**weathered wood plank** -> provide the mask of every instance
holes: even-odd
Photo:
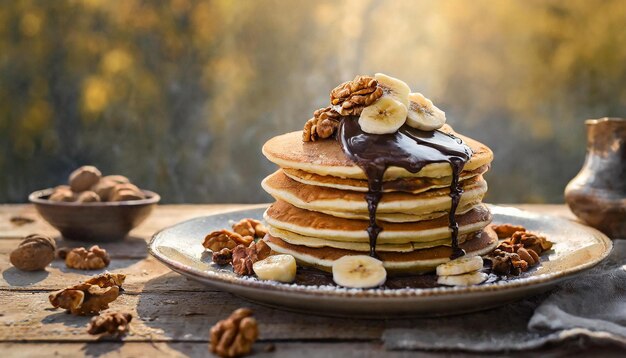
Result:
[[[254,311],[260,327],[260,338],[264,340],[365,340],[380,339],[383,330],[388,327],[409,327],[416,322],[409,320],[362,320],[343,318],[330,318],[284,311],[255,304],[223,292],[169,292],[165,293],[143,293],[139,295],[123,294],[109,306],[111,310],[133,313],[131,325],[132,334],[127,337],[127,341],[206,341],[209,328],[219,320],[225,318],[234,310],[241,307],[251,307]],[[4,307],[0,320],[0,341],[92,341],[97,338],[86,334],[86,327],[90,318],[70,315],[59,309],[52,309],[48,301],[49,292],[16,292],[0,291],[0,307]]]
[[[62,260],[55,260],[45,271],[31,272],[24,272],[11,267],[8,261],[8,257],[0,254],[0,267],[4,268],[0,280],[0,290],[15,291],[31,291],[35,290],[48,291],[55,291],[80,282],[94,275],[107,271],[126,274],[127,276],[124,287],[128,293],[150,292],[159,291],[165,292],[170,291],[214,291],[213,289],[172,272],[165,266],[152,257],[141,260],[137,259],[113,259],[108,269],[87,271],[71,269],[67,268]]]
[[[204,342],[121,342],[101,341],[82,343],[0,343],[0,351],[7,357],[49,357],[70,358],[81,356],[94,356],[107,358],[114,357],[215,357],[208,350],[208,343]],[[334,357],[346,358],[357,357],[392,357],[396,358],[409,357],[477,357],[482,355],[457,352],[430,352],[386,351],[380,342],[360,342],[258,342],[254,345],[251,357],[297,357],[301,358]],[[588,356],[611,358],[623,357],[624,352],[611,347],[591,346],[580,344],[566,347],[547,347],[535,351],[509,352],[504,356],[511,357],[526,357],[530,356],[553,357]],[[269,346],[274,346],[272,351],[267,350]]]
[[[6,356],[13,357],[53,356],[60,358],[82,356],[115,357],[214,357],[208,351],[208,343],[165,343],[161,342],[147,343],[128,342],[124,343],[106,342],[96,343],[39,343],[35,344],[11,343],[0,343],[0,349]],[[392,357],[415,357],[416,352],[401,352],[385,351],[380,343],[370,342],[346,343],[322,343],[318,342],[308,343],[286,343],[280,342],[272,343],[275,349],[271,352],[266,351],[270,343],[260,342],[253,347],[253,357],[292,357],[296,356],[302,358],[325,357],[340,357],[344,358],[359,357],[375,357],[379,356]],[[441,357],[441,354],[420,352],[421,357]]]

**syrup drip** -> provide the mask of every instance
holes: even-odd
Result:
[[[466,253],[458,245],[458,226],[455,215],[463,191],[459,183],[459,176],[465,165],[472,155],[471,149],[459,138],[441,131],[423,131],[404,125],[396,133],[377,135],[363,132],[358,124],[358,117],[348,117],[341,121],[337,137],[345,154],[364,170],[368,180],[368,191],[365,196],[368,205],[369,223],[367,230],[369,236],[370,256],[376,257],[376,244],[378,236],[383,229],[377,224],[376,215],[378,205],[383,195],[382,187],[384,174],[389,167],[393,166],[402,168],[412,173],[417,173],[427,165],[437,163],[449,163],[452,170],[452,179],[450,187],[451,206],[449,214],[449,228],[451,233],[452,259],[462,256]]]

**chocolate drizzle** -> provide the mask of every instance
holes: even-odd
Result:
[[[449,227],[451,232],[452,254],[451,259],[464,255],[463,250],[458,247],[458,225],[455,218],[455,214],[463,191],[459,184],[459,176],[465,165],[472,155],[471,149],[459,138],[441,131],[422,131],[404,125],[396,133],[377,135],[363,132],[358,124],[358,117],[347,117],[341,122],[337,137],[344,152],[351,159],[365,172],[368,180],[368,191],[365,197],[368,204],[369,218],[368,230],[370,245],[370,256],[376,257],[376,244],[377,238],[382,229],[376,222],[376,211],[383,194],[382,189],[384,172],[391,166],[403,168],[412,173],[417,173],[428,164],[439,163],[449,163],[452,170],[452,181],[450,187],[450,195],[452,203],[449,214]]]

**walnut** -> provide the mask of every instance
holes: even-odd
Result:
[[[342,118],[340,114],[330,107],[329,107],[319,109],[314,112],[314,117],[308,120],[305,124],[303,132],[303,141],[315,141],[319,139],[325,139],[331,137],[336,131],[338,129],[341,118]]]
[[[23,239],[15,250],[10,253],[10,261],[17,269],[25,271],[33,271],[42,270],[54,260],[56,246],[54,240],[46,236],[37,234],[32,234]]]
[[[225,247],[225,248],[222,249],[218,251],[214,251],[212,255],[212,261],[218,265],[226,265],[231,263],[232,261],[232,253],[231,249]]]
[[[542,236],[529,232],[522,226],[506,224],[491,226],[498,236],[499,239],[503,239],[492,253],[486,257],[492,261],[492,268],[493,272],[501,274],[510,274],[517,275],[540,262],[540,256],[542,252],[551,248],[553,244]]]
[[[92,191],[84,191],[77,196],[76,201],[77,202],[100,202],[101,200],[100,196],[96,193]]]
[[[345,82],[333,89],[330,94],[331,104],[336,111],[343,116],[352,115],[360,115],[364,107],[371,105],[383,95],[383,89],[379,86],[377,81],[373,77],[367,76],[356,76],[354,80]]]
[[[496,233],[499,239],[501,239],[510,238],[514,233],[519,231],[524,232],[527,230],[522,226],[515,225],[509,224],[502,224],[500,225],[492,225],[491,227]]]
[[[123,176],[119,175],[110,175],[102,178],[99,182],[94,185],[91,189],[93,191],[99,195],[102,201],[109,201],[114,188],[118,184],[125,184],[130,183],[129,179]]]
[[[249,276],[254,274],[253,267],[254,262],[259,261],[255,247],[246,247],[243,245],[238,245],[233,249],[232,254],[232,260],[233,270],[236,274]]]
[[[69,178],[69,184],[73,192],[80,192],[88,190],[93,186],[99,181],[101,177],[101,173],[96,167],[92,166],[84,166],[79,168],[72,172]]]
[[[532,266],[536,264],[540,261],[539,255],[533,250],[532,249],[528,249],[528,250],[523,247],[521,247],[515,252],[519,255],[520,259],[528,263],[529,266]]]
[[[121,287],[124,281],[125,281],[126,275],[122,274],[113,274],[109,272],[102,274],[93,277],[84,282],[87,284],[102,287],[108,287],[117,286]]]
[[[138,187],[133,184],[129,183],[121,183],[114,186],[109,195],[109,201],[124,201],[145,199],[145,195]]]
[[[245,218],[240,220],[239,222],[233,224],[232,228],[234,232],[244,237],[247,236],[251,236],[258,239],[265,237],[268,231],[261,221],[249,218]]]
[[[495,273],[507,275],[508,274],[518,275],[522,272],[526,271],[531,267],[539,263],[540,259],[539,254],[531,248],[525,248],[523,244],[516,242],[510,238],[501,242],[491,255],[487,256],[492,262],[492,269]]]
[[[252,310],[245,308],[241,308],[234,311],[227,319],[218,322],[210,329],[210,351],[222,357],[236,357],[245,355],[251,352],[253,344],[258,337],[258,326],[256,321],[252,316]]]
[[[96,313],[108,308],[108,304],[113,301],[118,297],[122,285],[125,279],[125,275],[105,273],[101,275],[93,277],[84,282],[53,293],[49,295],[49,300],[53,307],[58,308],[63,308],[76,315],[83,315]]]
[[[271,249],[264,240],[258,240],[254,245],[257,252],[257,256],[259,260],[262,260],[266,258],[270,255],[271,251]],[[251,247],[253,244],[250,245]]]
[[[542,236],[529,232],[522,232],[518,231],[511,236],[511,242],[516,244],[520,244],[527,249],[531,249],[538,254],[542,254],[541,253],[552,248],[553,243],[547,240],[546,237]]]
[[[527,270],[529,266],[527,262],[521,259],[517,253],[511,253],[496,249],[493,253],[489,258],[492,262],[492,271],[497,274],[506,275],[512,274],[513,275],[518,275],[522,272]]]
[[[53,192],[48,198],[48,200],[52,201],[61,202],[72,202],[76,200],[76,193],[75,193],[71,190],[69,186],[63,185],[55,187]]]
[[[234,249],[238,245],[243,245],[248,246],[255,239],[251,236],[241,236],[240,234],[224,229],[221,230],[213,231],[206,236],[203,243],[204,247],[214,252],[218,251],[224,248]]]
[[[110,261],[110,258],[106,250],[102,249],[99,246],[95,245],[88,250],[83,247],[75,248],[68,252],[65,257],[65,262],[67,267],[82,270],[92,270],[101,269],[109,265]]]
[[[253,264],[258,261],[267,258],[272,250],[270,248],[262,239],[256,243],[251,243],[247,248],[243,245],[238,245],[232,252],[232,263],[234,272],[239,275],[254,275]]]
[[[128,313],[110,312],[106,312],[92,318],[88,327],[88,333],[94,335],[102,333],[107,333],[111,335],[120,336],[128,332],[129,324],[132,319],[132,315]]]

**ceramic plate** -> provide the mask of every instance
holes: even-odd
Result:
[[[495,223],[510,223],[524,226],[528,229],[545,235],[555,243],[552,250],[542,255],[542,263],[518,278],[468,287],[348,289],[327,285],[284,284],[238,276],[229,269],[212,264],[210,252],[206,252],[201,244],[205,235],[211,231],[230,227],[229,220],[238,220],[247,217],[261,219],[265,207],[223,213],[189,220],[165,229],[155,234],[150,244],[150,252],[159,260],[178,273],[216,288],[259,303],[286,309],[313,312],[317,314],[379,317],[405,315],[439,315],[460,313],[481,310],[503,304],[548,290],[560,282],[591,268],[605,258],[611,252],[612,242],[604,235],[596,230],[568,220],[548,215],[541,215],[508,207],[490,206]]]

